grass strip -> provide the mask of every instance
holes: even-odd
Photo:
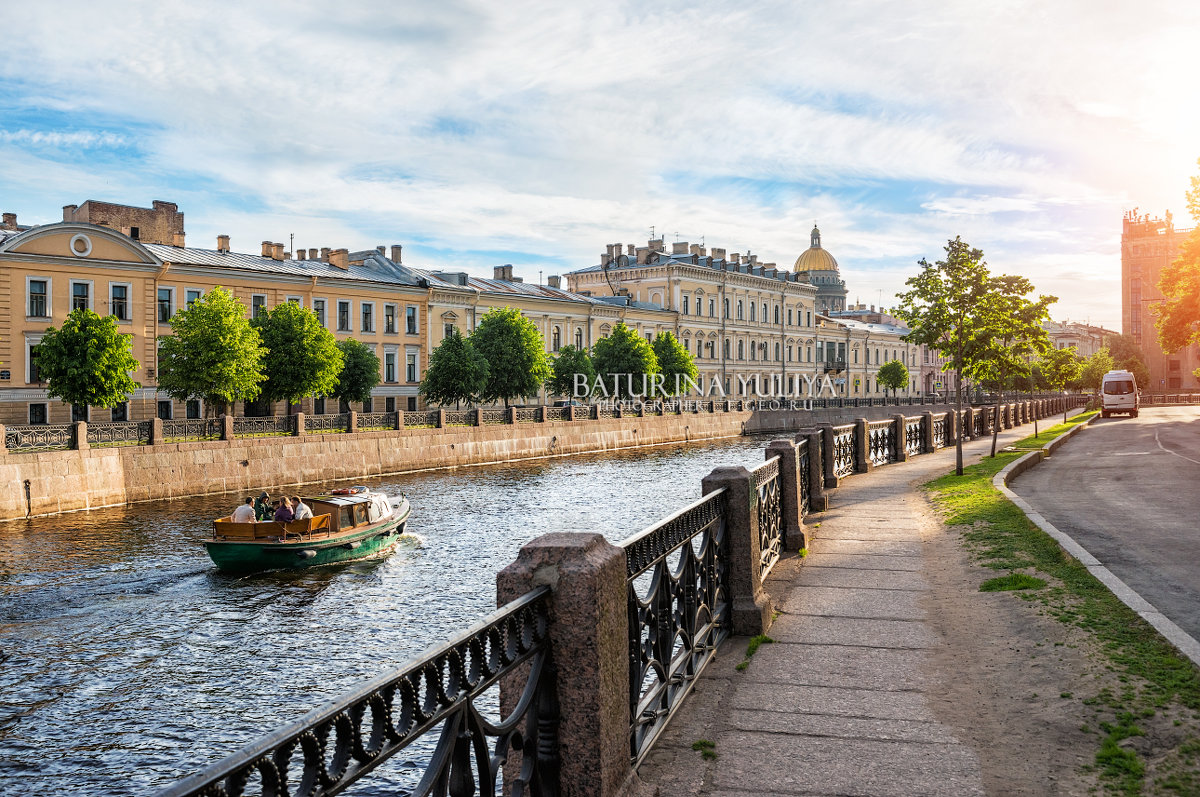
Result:
[[[1093,701],[1113,709],[1113,722],[1103,723],[1096,763],[1110,792],[1141,795],[1146,767],[1135,751],[1120,746],[1121,741],[1141,733],[1132,719],[1136,716],[1152,716],[1154,711],[1175,703],[1194,712],[1200,711],[1200,673],[1190,660],[1178,653],[1161,635],[1099,582],[1082,564],[1068,555],[991,484],[996,473],[1025,454],[1010,450],[965,469],[963,476],[947,475],[925,484],[948,525],[963,527],[963,541],[978,565],[1009,573],[985,583],[1010,584],[1031,580],[1044,585],[1037,592],[1020,594],[1026,600],[1040,602],[1051,617],[1090,632],[1117,676],[1131,686],[1118,695],[1104,689]],[[1091,418],[1087,412],[1016,443],[1014,447],[1039,447]],[[1193,784],[1194,772],[1175,772],[1166,782],[1156,779],[1155,787],[1171,789],[1175,783]],[[1178,758],[1189,771],[1197,761],[1186,744]]]

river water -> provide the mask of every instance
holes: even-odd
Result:
[[[404,492],[411,500],[410,536],[386,559],[312,569],[237,577],[216,572],[199,542],[210,533],[212,517],[232,511],[234,496],[190,498],[0,524],[0,794],[148,794],[197,769],[469,626],[495,607],[495,573],[513,560],[521,544],[550,531],[597,531],[615,543],[700,496],[700,479],[716,466],[760,464],[766,439],[744,439],[372,479],[361,483],[392,493]],[[373,794],[411,781],[411,761],[396,761],[352,793]],[[333,484],[305,489],[315,495]]]

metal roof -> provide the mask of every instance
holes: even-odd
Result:
[[[609,304],[603,298],[586,296],[559,288],[532,283],[506,281],[466,275],[466,285],[461,285],[443,278],[457,272],[431,271],[413,268],[414,272],[427,279],[431,286],[472,290],[482,293],[511,295],[588,304]],[[663,309],[656,305],[648,305],[654,309]]]
[[[810,284],[799,278],[795,272],[776,266],[770,269],[764,268],[762,264],[752,265],[744,261],[736,264],[724,259],[695,256],[695,263],[691,254],[671,254],[664,252],[651,252],[652,262],[641,264],[628,255],[620,255],[614,264],[607,267],[598,264],[570,272],[572,274],[593,273],[607,270],[614,271],[651,266],[674,265],[692,266],[733,273],[738,273],[802,285]]]
[[[361,265],[350,265],[348,269],[342,269],[325,262],[310,260],[279,260],[250,254],[156,244],[141,244],[153,255],[162,261],[180,265],[193,265],[262,273],[291,275],[308,278],[317,277],[322,279],[347,280],[411,286],[421,286],[421,281],[414,275],[414,270],[394,263],[376,252]]]

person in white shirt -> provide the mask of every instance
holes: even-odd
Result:
[[[237,507],[232,513],[231,518],[232,522],[245,523],[252,523],[256,522],[256,514],[253,505],[253,499],[248,497],[243,504]]]
[[[314,517],[311,509],[308,505],[304,504],[299,496],[293,496],[294,520],[310,519]]]

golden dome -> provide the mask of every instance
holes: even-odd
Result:
[[[819,229],[814,225],[811,235],[811,246],[798,257],[794,265],[794,271],[838,271],[838,266],[836,259],[826,250],[821,247]]]

